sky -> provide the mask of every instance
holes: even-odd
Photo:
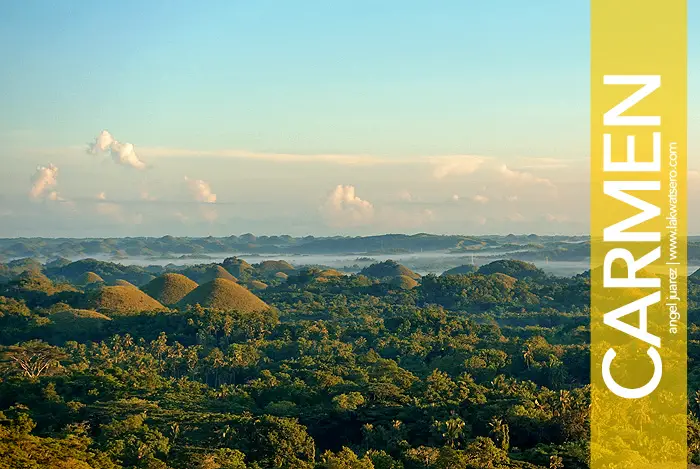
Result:
[[[249,1],[244,0],[56,2],[29,0],[0,3],[0,209],[0,237],[38,236],[63,237],[132,236],[226,236],[231,234],[354,235],[385,233],[505,234],[510,233],[577,234],[588,233],[589,77],[589,2],[552,0],[428,1],[363,0]],[[700,5],[689,1],[689,131],[691,182],[700,176],[700,53]],[[692,208],[700,195],[690,184],[690,232],[700,232],[700,219],[693,223]]]

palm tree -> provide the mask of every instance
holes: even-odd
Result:
[[[549,469],[564,469],[563,460],[561,457],[555,455],[551,455],[553,456],[550,456]]]
[[[529,370],[530,366],[534,363],[534,353],[529,344],[528,343],[523,351],[523,358],[526,366]]]
[[[501,419],[495,417],[489,422],[489,426],[491,429],[491,434],[494,441],[502,450],[508,451],[509,447],[509,428],[508,424]]]

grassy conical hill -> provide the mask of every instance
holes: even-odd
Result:
[[[288,273],[294,271],[295,269],[292,265],[285,261],[281,260],[267,260],[253,265],[253,266],[258,273],[262,275],[273,275],[278,272],[283,272]]]
[[[64,324],[68,326],[77,321],[87,320],[100,321],[109,321],[111,318],[103,314],[93,310],[77,309],[67,309],[62,311],[59,311],[50,315],[50,319],[54,322]]]
[[[198,304],[205,307],[227,310],[235,310],[243,312],[248,312],[259,311],[269,309],[269,306],[259,298],[248,290],[235,282],[224,279],[216,279],[198,287],[187,295],[178,303],[178,307],[182,308],[193,305]]]
[[[442,275],[444,276],[451,275],[463,275],[470,274],[476,272],[477,268],[476,266],[469,264],[458,266],[448,270],[444,271]]]
[[[205,264],[203,265],[198,265],[192,266],[180,271],[180,273],[198,284],[203,284],[218,278],[221,278],[236,282],[237,278],[230,273],[230,272],[220,265],[216,264]]]
[[[136,286],[131,283],[123,279],[118,279],[114,282],[114,286],[121,286],[137,288]]]
[[[55,289],[55,285],[47,276],[40,272],[34,271],[25,271],[18,275],[13,283],[17,288],[26,291],[35,291],[50,294],[54,293]]]
[[[512,289],[515,284],[518,280],[516,278],[506,274],[498,272],[491,274],[494,278],[496,278],[502,282],[508,289]]]
[[[518,260],[503,259],[505,260],[499,260],[483,265],[478,269],[478,273],[486,275],[497,273],[505,274],[518,279],[523,279],[528,277],[533,278],[543,278],[547,276],[544,271],[536,267],[535,264]]]
[[[419,284],[416,280],[410,277],[404,275],[400,275],[402,276],[393,277],[390,283],[395,286],[401,289],[408,290],[415,288]]]
[[[222,266],[229,272],[236,277],[241,278],[249,275],[253,268],[249,263],[242,259],[234,257],[224,259]]]
[[[386,278],[402,276],[406,276],[416,280],[420,279],[420,275],[416,273],[404,266],[392,260],[388,260],[383,262],[373,264],[363,269],[360,273],[368,277],[381,279]]]
[[[141,288],[141,290],[164,305],[168,306],[175,305],[198,286],[196,282],[181,274],[175,273],[168,273],[156,278]]]
[[[253,291],[260,290],[265,290],[268,286],[267,284],[261,281],[255,280],[253,280],[247,284],[248,288]]]
[[[26,299],[26,295],[39,294],[46,296],[50,296],[62,292],[77,291],[74,287],[68,284],[55,283],[42,273],[35,271],[24,271],[13,280],[4,285],[0,285],[0,294],[7,296],[18,296]]]
[[[93,309],[97,311],[112,312],[124,314],[148,311],[154,311],[164,309],[162,304],[142,291],[136,288],[123,286],[106,286],[90,292],[85,297],[84,304],[87,309]]]
[[[48,330],[52,339],[57,341],[78,340],[93,340],[97,337],[100,337],[106,330],[112,318],[92,310],[88,310],[67,308],[53,313],[48,318],[52,321],[48,326]]]
[[[327,269],[320,271],[318,275],[321,277],[327,277],[325,278],[332,277],[340,277],[345,276],[345,274],[335,269]]]
[[[94,272],[88,271],[83,274],[79,277],[77,281],[77,285],[84,286],[92,284],[100,283],[104,283],[103,278]]]

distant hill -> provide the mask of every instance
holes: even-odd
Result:
[[[52,259],[45,263],[44,267],[49,269],[54,268],[60,268],[65,266],[71,263],[72,261],[66,258],[62,257],[57,257]]]
[[[470,264],[466,264],[444,271],[441,275],[462,275],[469,274],[473,273],[477,271],[477,266]]]
[[[88,271],[81,275],[75,284],[82,286],[98,283],[104,283],[103,278],[94,272]]]
[[[404,290],[409,290],[414,288],[418,286],[418,282],[414,279],[408,276],[400,275],[391,279],[390,283],[394,286]]]
[[[700,282],[700,269],[698,269],[696,270],[688,276],[688,280],[691,281],[696,282],[696,283]]]
[[[56,290],[53,281],[49,279],[46,275],[38,271],[25,271],[18,275],[13,282],[9,284],[19,290],[41,292],[49,294],[53,294]]]
[[[6,264],[10,271],[15,274],[19,274],[26,271],[41,272],[43,268],[42,264],[37,260],[33,258],[24,258],[22,259],[18,259],[11,261]]]
[[[50,337],[56,342],[61,343],[67,340],[75,340],[81,338],[85,340],[93,339],[100,336],[110,323],[111,318],[93,310],[76,309],[68,307],[65,309],[59,310],[49,315],[48,318],[51,322],[46,325]]]
[[[335,269],[326,269],[320,270],[314,269],[313,274],[315,277],[315,281],[320,282],[327,282],[332,279],[344,277],[347,275]]]
[[[318,274],[318,276],[323,277],[341,277],[346,275],[342,272],[335,269],[323,269],[325,270],[321,270]]]
[[[114,287],[115,286],[122,286],[138,288],[131,283],[125,280],[121,279],[118,279],[113,282]]]
[[[516,278],[506,274],[498,272],[489,275],[497,279],[508,289],[512,289],[515,284],[518,280]]]
[[[404,276],[417,280],[421,278],[421,276],[402,265],[392,260],[388,260],[383,262],[373,264],[361,270],[360,274],[364,275],[371,278],[383,279],[395,277]]]
[[[165,308],[162,304],[142,291],[133,287],[119,286],[105,286],[96,290],[86,293],[83,303],[86,309],[93,309],[99,312],[111,312],[125,314],[161,310]]]
[[[182,308],[198,304],[204,307],[208,307],[226,310],[235,310],[243,312],[249,312],[265,310],[270,307],[259,298],[244,287],[235,282],[224,279],[216,279],[198,287],[187,295],[178,303],[178,307]]]
[[[505,274],[518,279],[523,279],[528,277],[535,278],[542,278],[546,276],[546,273],[542,270],[536,267],[534,264],[518,260],[498,260],[482,266],[478,269],[478,273],[486,275],[497,273]]]
[[[176,304],[192,291],[197,288],[198,284],[189,278],[179,273],[168,273],[156,278],[141,288],[144,293],[155,299],[164,305],[171,306]]]
[[[254,264],[253,267],[257,272],[263,275],[272,274],[279,272],[289,273],[295,270],[293,266],[287,262],[282,260],[269,260],[256,264]]]
[[[103,279],[105,283],[111,284],[120,279],[125,280],[135,285],[142,285],[152,280],[155,276],[150,272],[141,267],[133,265],[123,265],[115,263],[95,260],[87,258],[63,265],[59,264],[44,268],[46,275],[52,278],[65,280],[76,285],[84,285],[86,275],[96,275]]]
[[[42,273],[42,264],[34,259],[27,259],[21,259],[12,261],[5,263],[0,263],[0,283],[4,283],[10,281],[20,274],[28,271]]]
[[[202,264],[188,267],[179,271],[177,271],[198,284],[201,284],[209,282],[215,279],[222,278],[236,282],[237,278],[233,275],[221,265],[217,264]]]
[[[284,235],[276,236],[234,235],[220,238],[208,237],[201,238],[165,236],[157,238],[66,239],[32,238],[0,239],[0,260],[21,258],[54,259],[46,275],[55,279],[54,272],[63,267],[67,259],[95,257],[116,260],[134,257],[160,259],[180,259],[205,258],[225,252],[268,255],[273,254],[354,254],[363,264],[370,257],[379,254],[429,252],[460,253],[480,251],[493,253],[504,248],[518,252],[510,252],[509,257],[528,261],[539,260],[585,260],[591,254],[587,236],[547,236],[525,235],[490,236],[440,235],[419,233],[414,235],[388,234],[373,236],[293,237]],[[223,262],[223,267],[242,282],[251,268],[248,263],[234,256]],[[139,279],[124,275],[119,277],[111,276],[92,265],[85,270],[97,273],[110,285],[117,278],[122,278],[140,287],[152,279]],[[688,244],[688,259],[700,261],[700,239],[691,237]],[[152,272],[156,276],[164,272]]]
[[[304,267],[289,275],[287,282],[294,284],[307,284],[311,282],[327,282],[331,279],[343,277],[347,275],[337,270],[328,268],[310,267]]]
[[[407,252],[432,251],[443,251],[451,249],[462,249],[470,245],[484,245],[483,240],[466,236],[448,236],[421,233],[413,235],[389,234],[373,236],[352,237],[316,238],[294,247],[293,251],[299,253],[328,253],[332,252],[341,253],[353,252],[358,253]]]
[[[108,316],[93,310],[76,309],[71,308],[52,313],[49,318],[54,322],[63,324],[69,326],[76,321],[89,320],[108,321],[112,320]]]
[[[260,290],[264,290],[268,288],[267,284],[258,280],[251,280],[247,285],[248,288],[252,291]]]
[[[43,296],[50,296],[58,293],[76,291],[75,288],[67,284],[55,283],[45,275],[39,271],[31,270],[23,272],[7,283],[0,286],[0,294],[7,296],[21,296],[25,297],[29,294],[39,294]]]
[[[251,264],[242,259],[234,257],[224,259],[222,265],[226,270],[239,279],[243,279],[252,272],[253,268]]]

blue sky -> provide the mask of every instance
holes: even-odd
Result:
[[[421,2],[417,1],[198,1],[109,2],[49,1],[4,2],[0,7],[0,109],[0,157],[6,170],[0,175],[0,236],[33,235],[96,236],[100,235],[225,234],[242,232],[308,234],[398,232],[586,232],[587,226],[588,84],[588,1],[544,0],[534,4],[514,0]],[[699,43],[700,7],[690,7],[690,147],[698,133],[700,66],[693,43]],[[117,141],[132,143],[146,170],[112,162],[109,153],[87,154],[83,148],[106,128]],[[59,168],[37,202],[27,196],[37,166],[51,163]],[[201,192],[216,193],[216,202]]]

